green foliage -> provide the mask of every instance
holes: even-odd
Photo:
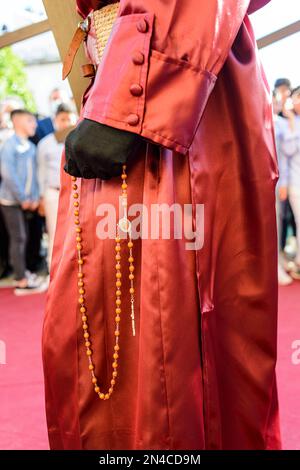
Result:
[[[20,58],[14,53],[10,47],[0,49],[0,101],[10,96],[18,96],[23,100],[25,107],[32,112],[36,112],[36,105],[33,96],[28,87],[26,74],[24,68],[24,64]]]

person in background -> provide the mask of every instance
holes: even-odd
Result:
[[[24,105],[23,101],[17,96],[9,96],[0,102],[0,152],[2,147],[6,140],[12,136],[14,132],[10,117],[13,110],[18,109],[23,109]]]
[[[291,108],[291,83],[289,79],[285,78],[280,78],[275,81],[274,88],[275,95],[279,106],[278,115],[283,118],[287,117],[287,115],[286,111],[289,111]]]
[[[289,78],[279,78],[275,81],[274,88],[274,97],[276,101],[277,114],[279,118],[288,119],[290,115],[293,107],[291,96],[292,87]],[[280,203],[280,212],[281,216],[280,231],[279,235],[280,243],[281,250],[284,250],[287,242],[288,230],[290,226],[293,236],[296,237],[296,225],[294,215],[288,198]],[[274,99],[273,104],[274,106]]]
[[[18,105],[18,101],[21,101],[13,98],[8,98],[0,102],[0,157],[1,155],[1,149],[6,141],[12,136],[14,132],[11,124],[10,115],[13,110],[23,106]],[[0,279],[8,275],[10,270],[9,261],[9,240],[8,235],[4,221],[1,211],[0,212]],[[0,184],[1,182],[1,170],[0,172]]]
[[[60,88],[54,88],[50,94],[49,99],[50,115],[54,118],[58,109],[58,108],[61,104],[65,104],[70,106],[70,97],[69,97],[67,92],[64,90]]]
[[[32,213],[28,221],[29,241],[27,245],[26,257],[32,271],[44,270],[45,266],[44,256],[42,254],[42,239],[45,228],[45,218],[37,211]],[[68,94],[65,90],[58,88],[54,88],[49,95],[49,116],[36,115],[37,123],[37,128],[34,136],[29,139],[36,145],[45,137],[55,132],[54,123],[56,110],[60,104],[69,102],[69,98]]]
[[[295,261],[295,267],[290,274],[295,279],[300,279],[300,86],[293,90],[291,97],[293,105],[293,112],[290,112],[288,119],[284,119],[284,124],[282,130],[282,134],[279,147],[280,163],[279,196],[282,201],[289,199],[295,217],[297,232],[297,253]]]
[[[35,135],[30,139],[33,143],[37,145],[44,137],[55,132],[55,128],[54,123],[56,112],[58,108],[61,104],[70,104],[70,99],[66,91],[59,88],[54,88],[51,92],[49,96],[49,105],[50,115],[45,117],[46,116],[41,116],[37,115],[37,127]]]
[[[49,238],[48,257],[48,268],[50,271],[50,267],[55,230],[60,186],[60,170],[61,156],[63,151],[65,138],[68,133],[76,123],[76,116],[71,108],[65,104],[59,104],[54,120],[54,126],[56,131],[43,138],[39,143],[37,148],[38,162],[38,176],[40,191],[40,202],[39,211],[41,215],[45,215],[48,234]]]
[[[285,270],[284,262],[284,258],[282,255],[281,244],[282,222],[282,202],[280,198],[279,184],[277,184],[276,189],[276,218],[277,222],[278,244],[278,284],[284,286],[291,284],[293,280]],[[275,89],[273,92],[273,112],[274,124],[275,138],[278,158],[279,168],[280,166],[280,144],[282,136],[284,123],[284,118],[279,115],[281,107]]]
[[[9,251],[10,259],[10,263],[14,271],[15,285],[15,295],[22,295],[39,291],[42,285],[37,277],[26,271],[26,249],[27,235],[25,213],[37,210],[39,201],[39,193],[37,177],[36,152],[35,146],[29,141],[29,137],[35,134],[36,126],[36,120],[32,113],[23,109],[11,111],[11,119],[14,130],[14,135],[8,139],[2,147],[1,156],[1,169],[0,202],[1,210],[9,236],[10,247]]]

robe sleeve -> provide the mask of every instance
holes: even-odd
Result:
[[[272,0],[251,0],[250,5],[248,11],[249,14],[253,13],[264,6]]]
[[[137,133],[153,142],[184,154],[188,151],[218,76],[250,5],[250,0],[121,0],[117,18],[95,77],[95,81],[83,110],[83,117],[120,129]]]
[[[85,18],[92,10],[97,8],[102,5],[100,0],[77,0],[77,11],[81,16]]]

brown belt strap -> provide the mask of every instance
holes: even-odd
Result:
[[[85,39],[89,30],[90,26],[90,17],[87,17],[84,21],[80,22],[71,41],[67,54],[64,59],[62,77],[64,81],[71,71],[77,52],[81,44]]]

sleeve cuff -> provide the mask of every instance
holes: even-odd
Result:
[[[112,32],[96,74],[95,81],[83,110],[83,117],[123,130],[134,132],[156,143],[181,153],[185,154],[191,145],[208,99],[216,81],[216,76],[210,72],[200,69],[187,61],[171,57],[151,48],[151,40],[155,18],[153,13],[140,13],[122,16],[117,18],[114,24]]]

